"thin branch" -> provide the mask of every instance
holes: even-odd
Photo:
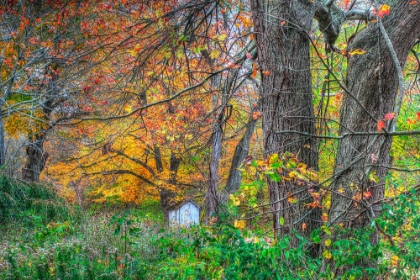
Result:
[[[383,135],[384,136],[397,136],[416,135],[420,135],[420,130],[406,131],[384,132],[359,132],[345,133],[339,136],[318,135],[292,130],[285,130],[281,131],[277,131],[273,133],[278,134],[290,133],[303,135],[309,137],[319,138],[324,139],[334,139],[338,140],[343,139],[350,136],[371,136],[375,135],[379,136]]]

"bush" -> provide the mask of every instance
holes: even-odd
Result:
[[[42,222],[46,224],[54,220],[65,220],[69,218],[70,210],[66,205],[64,200],[59,197],[55,190],[47,186],[39,184],[32,184],[19,182],[4,175],[0,175],[0,224],[23,222],[31,224],[36,223],[33,218],[34,216],[41,217]]]

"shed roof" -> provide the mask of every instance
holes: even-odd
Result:
[[[181,207],[187,203],[190,202],[195,205],[198,209],[202,209],[201,208],[195,201],[190,198],[188,199],[187,199],[176,204],[168,208],[170,209],[167,210],[171,211],[175,210]]]

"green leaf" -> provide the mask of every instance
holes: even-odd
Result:
[[[270,179],[275,182],[280,182],[281,180],[281,178],[279,174],[277,173],[271,173],[273,174],[269,174]]]

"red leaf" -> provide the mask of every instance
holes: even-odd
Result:
[[[246,56],[247,58],[251,59],[252,57],[253,56],[249,53],[247,53]]]
[[[416,116],[417,114],[417,119],[420,119],[420,112],[417,112]]]
[[[377,124],[377,125],[378,132],[381,132],[384,127],[385,129],[385,122],[383,120],[379,120]]]
[[[385,119],[386,120],[390,120],[394,118],[395,117],[395,113],[389,113],[385,114],[384,120]]]

